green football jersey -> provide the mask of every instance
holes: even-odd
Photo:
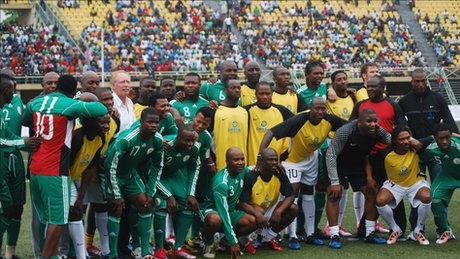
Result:
[[[170,103],[172,107],[176,109],[180,114],[180,115],[186,119],[185,124],[190,123],[193,119],[198,109],[208,106],[209,102],[205,99],[202,97],[200,95],[196,101],[189,100],[187,99],[181,102],[176,100],[172,100]]]
[[[24,109],[24,105],[21,99],[18,95],[15,94],[10,104],[5,104],[2,110],[3,114],[3,117],[4,121],[11,132],[13,132],[16,136],[20,137],[21,135],[21,117]],[[10,148],[5,148],[4,151],[7,152],[11,152],[15,151],[18,147],[12,147]]]
[[[8,127],[12,132],[18,136],[22,135],[21,134],[21,117],[24,109],[24,105],[21,99],[18,95],[15,94],[12,99],[11,103],[7,104],[3,107],[4,119]]]
[[[163,166],[163,155],[164,151],[163,140],[160,134],[157,133],[145,142],[142,139],[140,133],[140,126],[132,127],[122,132],[110,146],[106,152],[106,156],[104,165],[108,196],[116,199],[123,198],[118,185],[119,181],[124,181],[130,178],[132,173],[139,173],[143,178],[148,180],[145,182],[147,195],[152,196],[156,193],[156,185],[160,177]]]
[[[207,160],[210,156],[210,150],[212,142],[212,137],[210,133],[206,130],[202,132],[201,132],[198,137],[197,144],[199,148],[200,159],[203,160]]]
[[[171,144],[171,148],[165,151],[163,171],[158,186],[159,191],[166,197],[170,197],[172,195],[186,199],[189,196],[195,196],[195,189],[200,167],[199,148],[196,142],[190,151],[182,151],[177,149],[176,142],[172,140]]]
[[[203,206],[206,209],[211,209],[216,211],[221,218],[224,232],[227,238],[234,236],[233,231],[233,227],[230,220],[229,212],[232,212],[236,210],[238,206],[240,196],[242,192],[244,183],[244,179],[249,170],[246,166],[244,170],[234,177],[230,175],[226,168],[221,170],[213,177],[211,187],[205,199]],[[235,240],[228,240],[234,243]]]
[[[214,100],[220,103],[224,101],[226,97],[226,94],[224,88],[225,88],[223,83],[219,80],[214,84],[205,83],[201,85],[199,93],[204,99],[209,101]]]
[[[435,141],[434,141],[426,148],[424,152],[430,157],[434,159],[441,165],[442,169],[442,174],[453,178],[460,179],[460,139],[453,137],[452,136],[450,148],[448,152],[443,152],[439,147]]]
[[[302,86],[298,89],[297,90],[298,95],[310,106],[313,98],[317,96],[324,97],[326,98],[327,96],[327,86],[325,83],[321,83],[315,91],[309,88],[306,84]]]
[[[169,140],[173,140],[176,136],[178,132],[178,129],[173,117],[171,113],[170,115],[170,112],[166,118],[160,118],[160,119],[157,132],[165,139]],[[139,119],[132,123],[131,129],[132,128],[139,127],[140,123],[140,119]]]
[[[164,138],[170,140],[174,139],[178,132],[178,129],[175,123],[173,116],[169,113],[167,117],[165,118],[161,118],[158,127],[158,131],[163,137]]]

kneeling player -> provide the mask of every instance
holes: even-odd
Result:
[[[412,207],[417,208],[418,212],[417,224],[414,231],[418,242],[422,245],[429,245],[429,241],[425,237],[423,233],[425,222],[431,206],[431,202],[430,187],[424,174],[420,173],[419,168],[419,157],[414,151],[410,149],[410,143],[411,133],[408,127],[402,126],[397,126],[392,133],[392,145],[380,152],[380,160],[384,165],[388,178],[383,185],[377,195],[376,202],[377,208],[379,213],[391,227],[392,231],[387,241],[387,244],[394,244],[402,234],[402,230],[396,223],[393,217],[393,211],[399,203],[404,197],[408,197]]]
[[[213,237],[216,232],[224,232],[226,240],[230,246],[232,258],[240,258],[240,248],[238,242],[237,236],[244,236],[249,234],[257,229],[255,217],[238,209],[238,203],[243,187],[243,180],[248,171],[245,167],[245,161],[243,152],[235,147],[227,149],[226,156],[226,161],[227,167],[218,172],[212,179],[212,184],[204,203],[202,213],[204,224],[204,236],[205,248],[203,256],[207,258],[215,258],[215,244],[213,242]],[[249,253],[254,253],[255,251],[250,241],[246,239],[244,245]]]
[[[263,241],[269,243],[272,249],[278,251],[284,250],[278,243],[276,239],[277,234],[291,223],[297,215],[298,211],[298,207],[294,202],[295,195],[289,180],[285,174],[279,172],[277,168],[278,162],[278,156],[275,150],[271,148],[266,148],[260,154],[257,167],[245,177],[243,191],[240,198],[240,208],[247,213],[253,215],[256,219],[257,226],[262,230]]]

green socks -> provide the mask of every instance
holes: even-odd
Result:
[[[142,256],[144,256],[150,253],[150,244],[149,246],[150,241],[151,231],[152,213],[139,213],[137,214],[138,218],[138,233],[140,233],[140,240],[141,246]]]
[[[108,219],[108,223],[107,228],[108,226],[109,240],[109,245],[111,253],[111,257],[118,257],[118,247],[117,247],[119,231],[120,227],[120,219],[119,217],[109,216]]]
[[[155,245],[156,249],[163,248],[164,246],[165,237],[166,219],[167,212],[163,209],[164,210],[156,210],[155,212],[155,216],[153,222],[154,222],[155,240]]]

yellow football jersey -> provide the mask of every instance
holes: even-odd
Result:
[[[369,99],[367,91],[367,88],[363,87],[361,88],[356,92],[355,97],[356,102],[357,102],[364,100]]]
[[[95,156],[97,152],[103,144],[101,137],[97,136],[92,140],[90,140],[85,136],[83,136],[83,143],[75,158],[74,162],[71,166],[71,172],[70,174],[72,181],[81,181],[83,171],[87,168]]]
[[[249,116],[249,135],[248,142],[247,165],[255,165],[257,162],[257,156],[261,142],[266,132],[286,119],[278,108],[274,106],[269,107],[271,108],[265,109],[260,108],[256,105],[252,105],[248,110]],[[279,140],[273,139],[270,144],[269,147],[273,148],[278,154],[278,156],[287,151],[288,145],[288,138],[284,138]]]
[[[332,128],[332,126],[330,122],[324,119],[317,125],[314,125],[309,121],[306,122],[292,139],[292,143],[290,152],[288,158],[285,160],[288,162],[296,163],[301,161],[307,157],[312,153],[319,148],[328,135]]]
[[[241,97],[240,95],[241,106],[244,106],[242,107],[255,103],[257,100],[255,94],[255,89],[250,88],[248,85],[244,84],[241,87]]]
[[[146,105],[142,105],[138,103],[135,103],[134,106],[134,110],[136,119],[140,119],[141,114],[144,109],[148,108],[148,106]]]
[[[243,152],[246,159],[247,157],[248,124],[248,114],[246,110],[240,106],[235,107],[233,108],[220,105],[216,111],[214,119],[214,129],[213,133],[216,155],[216,165],[218,170],[220,170],[226,166],[225,157],[227,149],[234,146],[240,148]]]
[[[386,155],[384,162],[385,168],[389,181],[405,187],[409,187],[416,183],[417,181],[426,179],[424,175],[420,174],[419,165],[419,157],[417,153],[411,150],[409,150],[406,154],[402,155],[395,153],[397,152],[392,151]]]
[[[281,184],[280,179],[273,175],[268,183],[264,181],[259,177],[258,177],[252,188],[251,204],[256,205],[260,207],[265,210],[266,210],[273,206],[278,200],[280,192]]]
[[[276,104],[281,105],[289,109],[292,113],[297,114],[298,112],[298,95],[294,92],[290,90],[285,94],[280,94],[276,92],[273,92],[272,99],[272,103]]]
[[[354,102],[352,98],[348,96],[344,98],[338,97],[338,98],[335,102],[331,102],[328,100],[326,104],[327,109],[330,114],[333,114],[343,119],[348,121],[351,115],[354,106]],[[334,136],[336,132],[331,131],[328,136],[331,140]]]

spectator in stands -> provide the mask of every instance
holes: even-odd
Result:
[[[90,12],[90,16],[93,17],[97,16],[97,10],[95,6],[93,5],[91,8]]]

